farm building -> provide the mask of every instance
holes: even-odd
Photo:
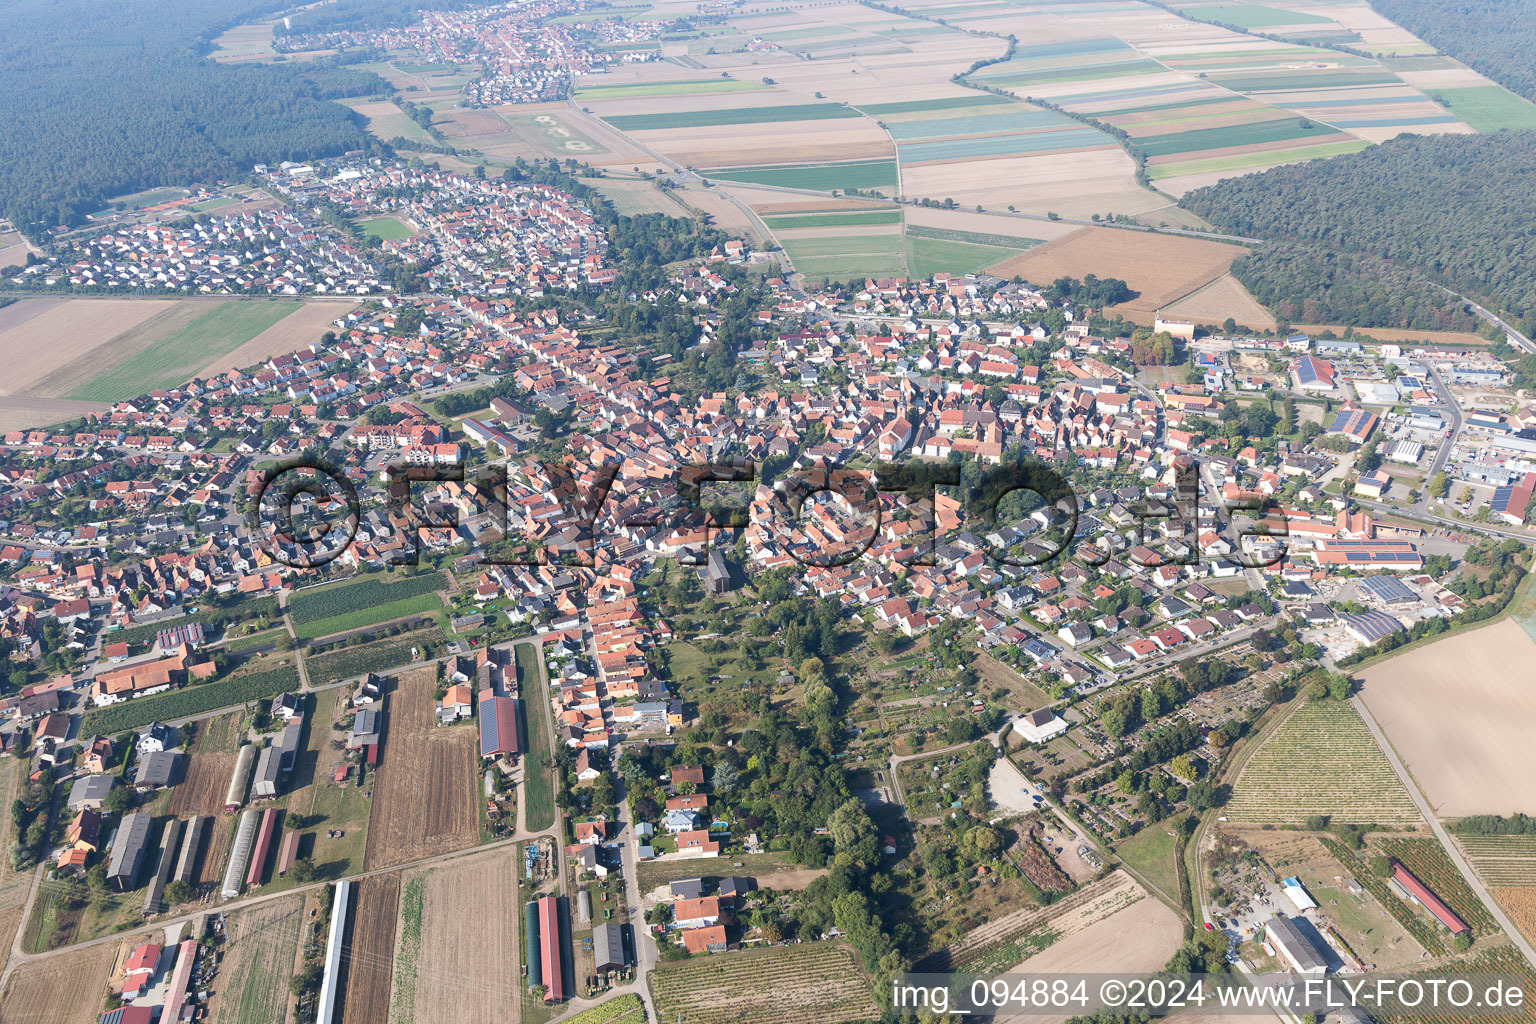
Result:
[[[628,961],[624,950],[622,931],[620,925],[609,923],[596,926],[592,933],[592,939],[594,958],[594,971],[601,972],[619,970],[627,966]]]
[[[177,626],[159,630],[157,634],[157,644],[161,651],[170,652],[184,644],[194,648],[204,643],[204,628],[201,622],[193,621]]]
[[[145,792],[170,786],[176,781],[180,755],[176,751],[163,750],[150,753],[144,756],[140,760],[134,786],[139,792]]]
[[[147,1006],[124,1006],[104,1013],[99,1019],[98,1024],[151,1024],[154,1018],[153,1013],[154,1008]]]
[[[184,837],[173,877],[175,881],[191,882],[195,878],[198,861],[206,833],[212,819],[207,817],[193,817],[187,821],[184,832]]]
[[[1318,904],[1309,894],[1298,878],[1294,877],[1287,877],[1282,880],[1285,894],[1299,912],[1317,908]]]
[[[546,991],[545,1002],[551,1005],[564,1001],[566,993],[565,978],[565,963],[566,921],[558,898],[551,894],[537,899],[539,943],[543,983]]]
[[[448,687],[438,709],[439,724],[447,724],[473,716],[473,694],[470,685],[460,683]]]
[[[1047,708],[1041,708],[1014,721],[1014,731],[1032,743],[1044,742],[1065,732],[1069,726],[1068,722]]]
[[[116,891],[125,892],[136,888],[136,881],[146,855],[152,823],[151,815],[145,812],[135,812],[124,816],[114,837],[108,862],[107,875],[108,882]]]
[[[1302,975],[1325,975],[1328,968],[1328,958],[1309,935],[1302,931],[1294,919],[1277,916],[1265,923],[1265,938],[1285,962]]]
[[[723,594],[729,591],[731,586],[731,575],[722,550],[717,547],[710,550],[705,570],[705,579],[707,588],[710,593],[716,595]]]
[[[320,990],[316,1012],[316,1024],[332,1024],[336,1018],[339,973],[341,965],[350,895],[351,882],[344,879],[336,882]]]
[[[1404,865],[1393,860],[1394,872],[1393,879],[1414,901],[1418,903],[1455,935],[1470,931],[1469,927],[1431,890],[1416,878]]]
[[[254,764],[256,754],[254,745],[247,743],[241,746],[226,795],[225,810],[229,814],[236,810],[243,804],[251,771]]]
[[[160,1018],[167,1023],[182,1020],[181,1012],[188,999],[192,972],[197,954],[198,944],[195,939],[187,938],[178,945],[175,964],[168,983],[164,1008]]]
[[[542,985],[542,977],[543,961],[539,930],[539,912],[537,902],[531,901],[525,905],[526,971],[530,988]]]
[[[1391,634],[1404,631],[1403,627],[1397,619],[1383,612],[1375,611],[1367,611],[1362,613],[1341,615],[1340,620],[1349,634],[1362,644],[1373,644]]]
[[[261,750],[251,784],[252,798],[275,797],[278,792],[278,784],[281,771],[281,752],[278,747],[270,745]]]
[[[356,713],[347,743],[347,749],[357,749],[368,746],[376,746],[379,742],[383,724],[382,711],[371,708],[363,708]]]
[[[483,696],[479,707],[480,752],[482,758],[495,758],[510,754],[520,754],[520,745],[517,726],[516,702],[513,697]]]
[[[260,885],[265,875],[265,868],[270,854],[277,821],[278,809],[274,807],[268,807],[262,814],[261,820],[245,880],[247,888]]]
[[[281,877],[290,868],[296,859],[301,835],[298,831],[291,829],[284,835],[279,851],[276,873]]]
[[[239,895],[249,859],[261,813],[253,809],[248,809],[242,814],[221,886],[221,893],[225,899],[231,899]]]
[[[302,720],[294,720],[285,726],[276,743],[280,759],[280,772],[286,774],[292,771],[296,765],[301,743],[303,725]]]
[[[170,880],[176,861],[184,822],[174,818],[167,821],[162,833],[155,870],[150,883],[147,888],[142,912],[147,917],[157,913],[166,908],[163,900],[164,888]]]

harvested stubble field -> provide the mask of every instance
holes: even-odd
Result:
[[[342,996],[337,1017],[340,1024],[378,1024],[388,1019],[397,922],[401,891],[401,875],[397,872],[358,880],[353,891],[349,930],[342,954],[342,966],[338,982]]]
[[[1536,692],[1522,673],[1510,671],[1510,666],[1530,664],[1536,654],[1536,644],[1513,618],[1503,618],[1494,624],[1461,633],[1363,669],[1361,697],[1436,811],[1443,818],[1485,813],[1504,814],[1527,807],[1531,793],[1536,791],[1536,744],[1532,744],[1528,723],[1536,719]]]
[[[659,1020],[684,1024],[833,1024],[874,1019],[880,1015],[867,981],[851,948],[838,942],[819,942],[795,946],[777,946],[743,952],[710,955],[676,963],[660,963],[650,980]]]
[[[43,960],[18,966],[0,997],[0,1024],[95,1024],[104,1002],[108,974],[117,958],[119,945],[109,942]]]
[[[365,865],[370,870],[474,846],[478,838],[475,761],[479,746],[476,729],[468,725],[439,728],[434,723],[436,672],[430,667],[405,672],[386,702],[386,731],[382,742],[380,767],[376,770]]]
[[[1238,324],[1258,330],[1272,330],[1278,325],[1272,314],[1255,299],[1231,273],[1223,275],[1207,285],[1164,308],[1164,315],[1193,322],[1218,324],[1231,316]]]
[[[1376,745],[1364,722],[1350,704],[1333,701],[1308,701],[1283,722],[1246,764],[1238,778],[1225,815],[1233,821],[1300,825],[1311,815],[1325,814],[1337,821],[1412,826],[1421,820],[1411,799],[1398,780],[1385,755]]]
[[[73,299],[41,298],[25,299],[0,311],[0,355],[5,358],[8,371],[0,392],[14,396],[63,398],[82,367],[93,373],[101,368],[96,351],[119,338],[129,336],[141,325],[185,307],[192,316],[201,304],[186,300]]]
[[[1021,274],[1027,281],[1044,284],[1064,275],[1081,278],[1092,272],[1101,278],[1120,278],[1140,295],[1113,310],[1151,312],[1227,274],[1233,260],[1248,251],[1240,246],[1184,237],[1106,228],[1086,228],[993,267],[992,272],[1005,278]]]
[[[279,1024],[287,1019],[289,992],[285,979],[291,976],[303,926],[303,897],[295,896],[254,907],[230,916],[228,929],[229,945],[220,967],[219,985],[213,1007],[212,1024]]]
[[[518,896],[517,861],[504,850],[494,850],[413,875],[407,880],[401,902],[401,940],[396,962],[390,1024],[427,1024],[434,1021],[493,1021],[514,1024],[519,1018],[524,987],[511,965],[519,964],[518,924],[522,909]],[[416,950],[411,956],[406,946],[414,939]],[[464,914],[464,908],[474,906],[474,914]]]

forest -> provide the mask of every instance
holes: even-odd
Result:
[[[1529,99],[1536,100],[1536,65],[1531,62],[1532,45],[1536,43],[1536,23],[1527,0],[1373,0],[1373,5],[1382,15],[1509,89]]]
[[[381,78],[330,62],[224,65],[204,59],[209,41],[227,28],[257,18],[270,10],[254,0],[210,0],[182,6],[134,0],[109,5],[83,0],[22,0],[0,7],[0,86],[8,100],[0,111],[0,212],[33,238],[57,224],[78,224],[110,197],[156,186],[207,182],[250,172],[252,163],[315,158],[373,146],[356,114],[330,99],[387,92]]]
[[[1527,333],[1536,325],[1536,133],[1504,132],[1491,135],[1402,136],[1355,154],[1287,166],[1228,180],[1186,194],[1180,204],[1226,231],[1271,239],[1276,243],[1238,260],[1233,267],[1236,276],[1282,319],[1302,322],[1341,321],[1360,326],[1466,330],[1476,325],[1458,301],[1441,290],[1443,285],[1502,312]]]

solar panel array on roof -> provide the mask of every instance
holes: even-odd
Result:
[[[1387,604],[1409,603],[1417,600],[1417,595],[1397,578],[1388,576],[1372,576],[1361,582],[1361,587],[1377,599]]]
[[[1403,631],[1403,626],[1394,618],[1379,611],[1369,611],[1358,614],[1341,616],[1342,620],[1372,643],[1377,641],[1393,633]]]

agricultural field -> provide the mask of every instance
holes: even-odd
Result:
[[[387,143],[401,137],[409,142],[427,143],[434,142],[433,138],[421,125],[404,113],[396,103],[391,101],[368,101],[346,104],[365,120],[367,130],[379,140]]]
[[[398,914],[401,900],[401,876],[396,872],[359,879],[353,889],[348,932],[342,956],[337,1019],[341,1024],[377,1024],[388,1019]]]
[[[223,813],[225,796],[238,756],[236,727],[244,718],[243,712],[237,711],[197,723],[198,736],[191,747],[183,781],[171,790],[168,812],[175,817],[187,817],[195,815],[217,815]]]
[[[1307,701],[1281,724],[1250,759],[1237,779],[1225,815],[1233,821],[1299,825],[1312,815],[1330,815],[1334,821],[1410,826],[1421,821],[1418,812],[1361,718],[1347,702]]]
[[[228,920],[228,946],[220,965],[219,980],[211,1018],[213,1024],[281,1024],[287,1017],[289,990],[283,980],[292,976],[303,927],[303,897],[295,896],[266,903],[231,914]]]
[[[435,593],[446,588],[446,580],[441,574],[431,572],[388,578],[364,576],[297,592],[289,601],[288,614],[299,639],[312,639],[361,628],[398,618],[441,610],[442,603]]]
[[[1478,875],[1488,886],[1536,886],[1536,836],[1516,835],[1456,835],[1455,840]]]
[[[477,730],[471,724],[437,729],[434,711],[435,668],[429,667],[403,673],[386,701],[386,732],[382,741],[380,765],[376,770],[369,824],[365,869],[371,870],[473,846],[479,839],[478,818]]]
[[[524,816],[527,829],[532,832],[542,832],[555,824],[553,777],[549,768],[551,739],[548,724],[548,698],[541,674],[539,645],[521,642],[515,648],[519,703],[525,719],[523,731],[527,742],[527,752],[523,760],[524,779],[521,797],[526,802]]]
[[[340,680],[358,677],[367,672],[383,673],[422,658],[412,656],[413,647],[421,655],[426,644],[441,645],[445,639],[441,629],[435,626],[429,629],[417,630],[383,638],[369,640],[360,644],[339,647],[327,652],[305,658],[305,667],[312,681],[317,685],[323,685]]]
[[[808,165],[790,165],[784,164],[738,167],[727,170],[711,170],[705,173],[708,179],[756,183],[786,188],[826,191],[854,188],[866,190],[889,190],[896,185],[896,163],[891,160],[865,160],[866,161],[831,162]]]
[[[1439,978],[1465,977],[1475,985],[1478,978],[1494,974],[1509,976],[1525,992],[1536,990],[1536,973],[1517,947],[1510,945],[1503,945],[1485,950],[1471,957],[1432,967],[1426,970],[1430,977]],[[1467,1013],[1445,1012],[1427,1015],[1422,1009],[1399,1014],[1379,1012],[1373,1013],[1373,1019],[1382,1024],[1420,1024],[1427,1020],[1452,1024],[1496,1024],[1513,1019],[1508,1008],[1482,1013]]]
[[[676,217],[689,216],[689,210],[671,194],[662,190],[653,182],[647,180],[610,177],[582,179],[583,183],[595,187],[613,204],[616,213],[626,216],[634,216],[652,213],[659,213]]]
[[[263,671],[235,675],[212,682],[191,685],[162,695],[138,698],[87,712],[82,723],[82,732],[86,735],[97,732],[114,735],[125,730],[139,728],[153,721],[174,722],[210,711],[273,696],[299,687],[298,675],[292,663],[275,668],[269,664]]]
[[[12,267],[20,267],[25,264],[27,255],[34,250],[20,233],[10,230],[0,229],[0,269]]]
[[[650,982],[659,1020],[682,1020],[692,1024],[829,1024],[868,1020],[880,1015],[868,983],[851,948],[838,942],[817,942],[795,946],[777,946],[741,952],[707,955],[676,963],[662,962],[651,975]]]
[[[1435,838],[1373,837],[1371,847],[1400,862],[1437,895],[1479,936],[1494,934],[1500,930],[1498,926]]]
[[[1498,86],[1489,85],[1437,90],[1431,94],[1431,98],[1442,103],[1454,116],[1480,132],[1536,129],[1536,106]]]
[[[904,273],[903,243],[899,227],[894,229],[873,227],[856,234],[851,228],[846,233],[830,237],[798,235],[790,232],[777,232],[779,238],[798,271],[808,277],[850,280],[873,276],[899,275]]]
[[[390,1024],[427,1024],[442,1020],[483,1021],[517,1021],[523,988],[515,971],[504,968],[519,963],[518,936],[522,907],[518,893],[518,861],[501,849],[408,875],[403,886]],[[466,972],[477,975],[476,984],[463,984]],[[463,909],[472,905],[476,913],[466,915]]]
[[[1129,838],[1114,845],[1114,854],[1163,892],[1175,896],[1179,890],[1177,863],[1177,834],[1181,819],[1175,818],[1149,824]]]
[[[574,98],[579,102],[609,99],[629,99],[662,96],[685,96],[714,95],[768,89],[766,84],[735,79],[712,79],[650,82],[642,84],[611,84],[583,85],[576,90]]]
[[[371,804],[369,787],[359,788],[350,781],[338,785],[331,781],[333,770],[344,754],[333,745],[337,734],[331,724],[341,719],[348,706],[349,691],[344,687],[315,693],[304,734],[305,743],[288,784],[288,794],[280,799],[287,811],[284,827],[295,828],[302,818],[298,855],[312,859],[318,877],[332,879],[355,873],[363,869]],[[267,883],[267,890],[292,883],[274,878]],[[327,834],[334,829],[344,834],[336,839]],[[228,841],[228,828],[224,829],[224,842]]]
[[[1241,246],[1198,239],[1108,228],[1092,227],[1082,229],[994,266],[990,272],[1004,278],[1020,275],[1033,284],[1046,284],[1062,276],[1083,277],[1091,272],[1102,278],[1120,278],[1141,294],[1111,311],[1148,321],[1157,310],[1227,274],[1231,261],[1247,251]]]
[[[20,964],[11,975],[0,998],[4,1010],[0,1017],[4,1024],[95,1024],[104,1004],[108,974],[118,957],[118,944],[109,942],[35,962]]]
[[[1463,632],[1363,669],[1360,696],[1439,816],[1456,817],[1482,813],[1505,814],[1524,807],[1530,797],[1530,780],[1536,777],[1536,752],[1525,724],[1536,719],[1536,693],[1507,667],[1528,663],[1536,654],[1536,644],[1514,618],[1505,617],[1490,625]]]
[[[1200,323],[1218,324],[1231,316],[1239,325],[1258,330],[1274,330],[1278,325],[1272,314],[1254,298],[1230,272],[1162,309],[1165,316]]]

